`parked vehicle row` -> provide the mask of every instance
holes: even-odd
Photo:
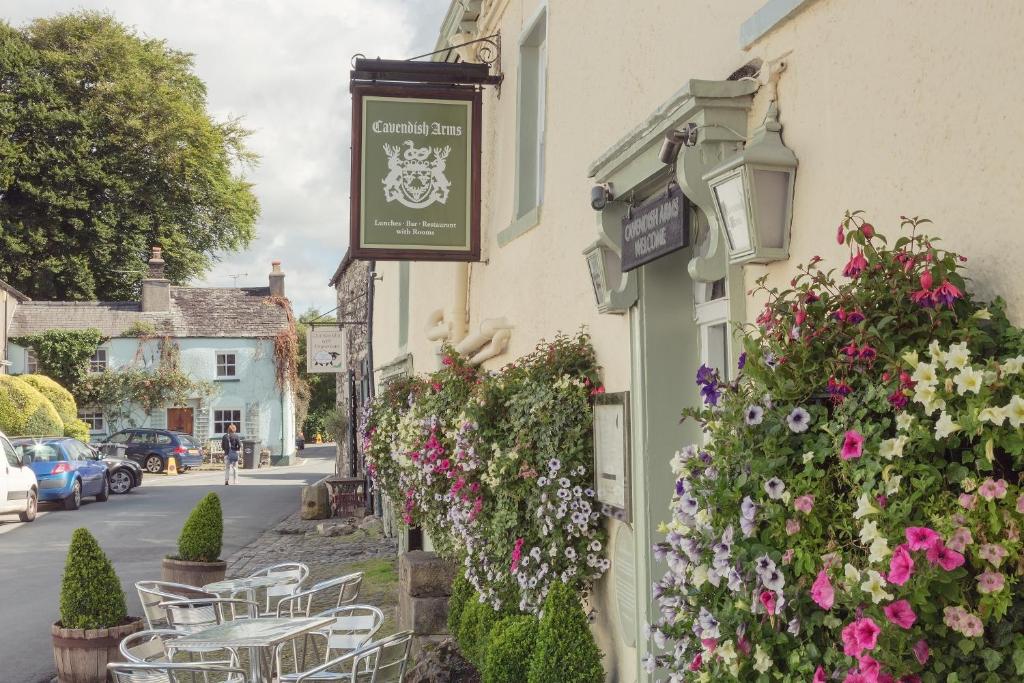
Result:
[[[147,472],[156,474],[166,470],[169,458],[174,456],[177,468],[186,470],[203,465],[202,450],[198,442],[190,435],[174,431],[146,428],[133,428],[119,431],[107,438],[98,445],[102,451],[106,445],[123,448],[125,457],[145,468]]]

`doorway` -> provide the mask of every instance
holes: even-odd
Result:
[[[167,427],[169,431],[178,432],[193,435],[194,423],[193,407],[182,407],[180,408],[167,408]]]

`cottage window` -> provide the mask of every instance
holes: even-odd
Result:
[[[93,409],[80,409],[78,412],[78,418],[88,424],[90,433],[106,432],[104,415],[101,411]]]
[[[517,221],[541,206],[543,196],[544,162],[546,65],[546,8],[542,8],[529,25],[520,40],[518,98],[518,113],[515,212]]]
[[[31,374],[37,373],[39,368],[37,356],[33,349],[29,348],[26,351],[26,366],[25,364],[26,373]]]
[[[216,377],[221,378],[234,378],[236,375],[236,354],[233,352],[218,352],[216,355]]]
[[[230,424],[235,424],[236,431],[240,431],[241,423],[241,410],[237,409],[228,409],[226,410],[214,410],[214,433],[220,435],[226,433]]]
[[[108,364],[107,349],[98,348],[89,360],[89,373],[99,373],[107,371]]]

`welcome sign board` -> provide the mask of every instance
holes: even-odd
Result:
[[[308,329],[307,338],[307,373],[336,373],[345,368],[345,331],[336,327],[320,326],[312,326]]]
[[[353,85],[353,136],[350,246],[355,259],[469,261],[479,260],[480,142],[480,119],[481,101],[479,92],[471,88],[388,85]]]

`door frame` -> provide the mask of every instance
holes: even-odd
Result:
[[[166,423],[168,431],[176,431],[195,436],[195,408],[191,406],[178,406],[176,407],[170,407],[166,408]],[[171,415],[172,411],[188,411],[190,428],[188,431],[175,429],[171,425]]]

